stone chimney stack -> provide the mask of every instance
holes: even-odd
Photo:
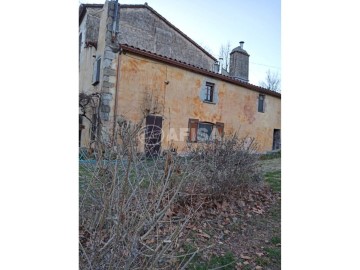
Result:
[[[235,79],[247,82],[249,81],[249,57],[250,55],[243,49],[244,43],[244,41],[241,41],[239,46],[233,49],[231,53],[230,54],[230,64],[229,75]]]

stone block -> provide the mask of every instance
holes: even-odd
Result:
[[[104,58],[113,59],[115,58],[115,55],[112,51],[106,50],[104,54]]]
[[[107,76],[114,76],[116,75],[116,71],[113,69],[106,67],[104,68],[104,72],[103,74]]]
[[[114,83],[111,83],[107,81],[103,81],[103,87],[107,87],[110,88],[114,87]]]

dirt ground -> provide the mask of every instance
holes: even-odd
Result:
[[[187,236],[187,249],[192,250],[212,245],[212,247],[203,251],[194,260],[191,264],[188,269],[201,270],[218,268],[215,267],[224,266],[220,269],[250,270],[254,269],[259,270],[277,270],[281,269],[281,193],[275,190],[272,185],[276,183],[277,187],[280,186],[281,164],[281,158],[272,159],[259,161],[260,165],[260,169],[263,174],[265,181],[265,185],[261,188],[248,189],[240,191],[235,191],[229,195],[227,199],[220,201],[215,201],[213,205],[202,211],[197,222],[192,223],[189,227],[189,233]]]

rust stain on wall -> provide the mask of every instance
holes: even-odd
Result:
[[[215,123],[220,122],[224,123],[225,134],[229,135],[233,132],[239,132],[240,137],[245,136],[256,137],[257,143],[261,146],[260,151],[267,151],[272,149],[272,138],[274,129],[280,129],[280,119],[279,115],[281,110],[280,99],[270,96],[266,96],[266,101],[269,105],[265,113],[257,113],[257,93],[251,90],[216,79],[211,79],[218,90],[218,104],[208,104],[203,102],[200,97],[201,86],[209,79],[207,77],[193,72],[143,58],[135,58],[131,55],[121,55],[121,80],[119,84],[118,112],[133,121],[141,118],[141,111],[139,107],[144,92],[151,93],[165,107],[159,115],[163,115],[164,139],[161,148],[166,149],[171,141],[167,138],[170,128],[179,131],[188,127],[189,118]],[[186,142],[180,141],[173,142],[180,147]],[[166,80],[170,83],[165,84]]]
[[[182,72],[175,72],[174,75],[175,79],[180,80],[182,80],[184,77],[184,73]]]
[[[122,71],[125,72],[130,72],[135,73],[139,71],[140,70],[140,66],[146,64],[147,62],[143,60],[131,59],[130,58],[125,66],[124,64]]]
[[[252,98],[250,96],[246,96],[244,101],[245,101],[244,109],[244,113],[246,117],[248,123],[251,124],[254,122],[255,118],[255,113],[254,101],[250,99]]]
[[[196,89],[200,89],[201,85],[201,81],[202,80],[199,79],[195,80],[195,87]]]

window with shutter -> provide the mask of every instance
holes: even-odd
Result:
[[[189,129],[189,142],[196,142],[197,140],[198,126],[199,120],[197,119],[189,119],[189,125],[188,123]]]

